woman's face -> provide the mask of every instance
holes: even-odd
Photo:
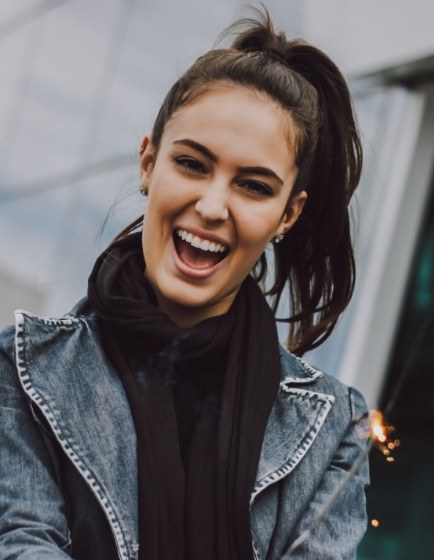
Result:
[[[237,86],[216,86],[173,114],[167,122],[156,157],[148,137],[142,142],[141,179],[149,191],[143,230],[143,248],[146,265],[146,274],[155,292],[160,308],[181,326],[191,326],[204,319],[225,313],[231,305],[241,285],[272,238],[287,231],[300,215],[307,193],[302,192],[288,202],[296,176],[295,155],[288,139],[289,117],[271,100]]]

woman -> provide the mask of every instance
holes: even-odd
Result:
[[[0,558],[147,559],[276,559],[284,557],[292,543],[317,519],[310,536],[294,550],[291,559],[355,559],[355,549],[366,527],[364,497],[367,473],[366,463],[319,522],[317,517],[366,444],[358,428],[366,412],[362,396],[295,357],[324,341],[351,297],[354,281],[354,263],[349,232],[348,203],[360,177],[361,151],[347,87],[337,68],[323,53],[301,41],[288,42],[283,34],[276,34],[267,15],[246,22],[230,48],[212,51],[199,58],[170,90],[156,119],[152,134],[144,138],[140,150],[141,191],[148,199],[145,215],[126,228],[98,259],[90,277],[88,295],[64,318],[52,320],[17,312],[16,328],[7,329],[1,337],[2,435],[0,534]],[[274,316],[258,286],[264,286],[267,269],[266,250],[274,246],[274,274],[268,294],[274,297],[274,310],[288,282],[291,301],[289,348],[294,355],[279,347]]]

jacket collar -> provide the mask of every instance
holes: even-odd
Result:
[[[136,440],[135,431],[127,399],[120,397],[124,392],[121,382],[106,358],[95,332],[95,321],[70,316],[57,320],[42,319],[26,313],[16,312],[16,361],[21,384],[39,413],[44,415],[60,445],[78,470],[94,494],[104,511],[113,531],[121,560],[129,560],[137,557],[137,491]]]
[[[95,317],[87,311],[86,301],[82,300],[75,309],[75,313],[56,320],[42,319],[24,312],[16,312],[17,327],[16,344],[18,370],[23,388],[48,421],[58,441],[90,486],[106,513],[116,537],[121,559],[133,558],[137,549],[137,497],[136,444],[135,431],[127,399],[118,397],[124,394],[121,382],[105,356],[98,337]],[[325,420],[334,400],[333,396],[312,391],[314,384],[323,374],[281,348],[281,383],[266,428],[255,485],[250,504],[263,489],[291,472],[308,450]],[[95,411],[99,412],[95,423]]]
[[[334,401],[335,396],[313,391],[311,387],[323,374],[300,359],[281,348],[281,362],[282,380],[268,420],[263,442],[255,485],[251,497],[251,506],[258,494],[271,484],[276,482],[290,473],[302,459],[314,441],[328,414]]]

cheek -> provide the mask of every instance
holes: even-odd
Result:
[[[280,214],[275,216],[274,213],[270,214],[271,213],[247,213],[238,223],[239,240],[240,244],[247,249],[261,253],[273,235],[277,227],[278,227]]]
[[[147,211],[158,219],[163,219],[167,216],[177,213],[181,209],[192,202],[194,198],[194,193],[191,184],[174,174],[167,173],[163,176],[157,178],[151,183]]]

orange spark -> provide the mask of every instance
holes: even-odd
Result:
[[[388,462],[393,462],[394,458],[390,456],[393,450],[400,445],[400,440],[391,440],[390,436],[395,429],[395,428],[386,422],[382,413],[377,410],[370,410],[370,430],[371,436],[374,441],[374,445],[382,452]]]
[[[371,418],[371,429],[372,437],[377,441],[381,443],[385,443],[387,439],[387,427],[384,421],[383,414],[379,411],[375,410],[371,410],[370,414]]]

